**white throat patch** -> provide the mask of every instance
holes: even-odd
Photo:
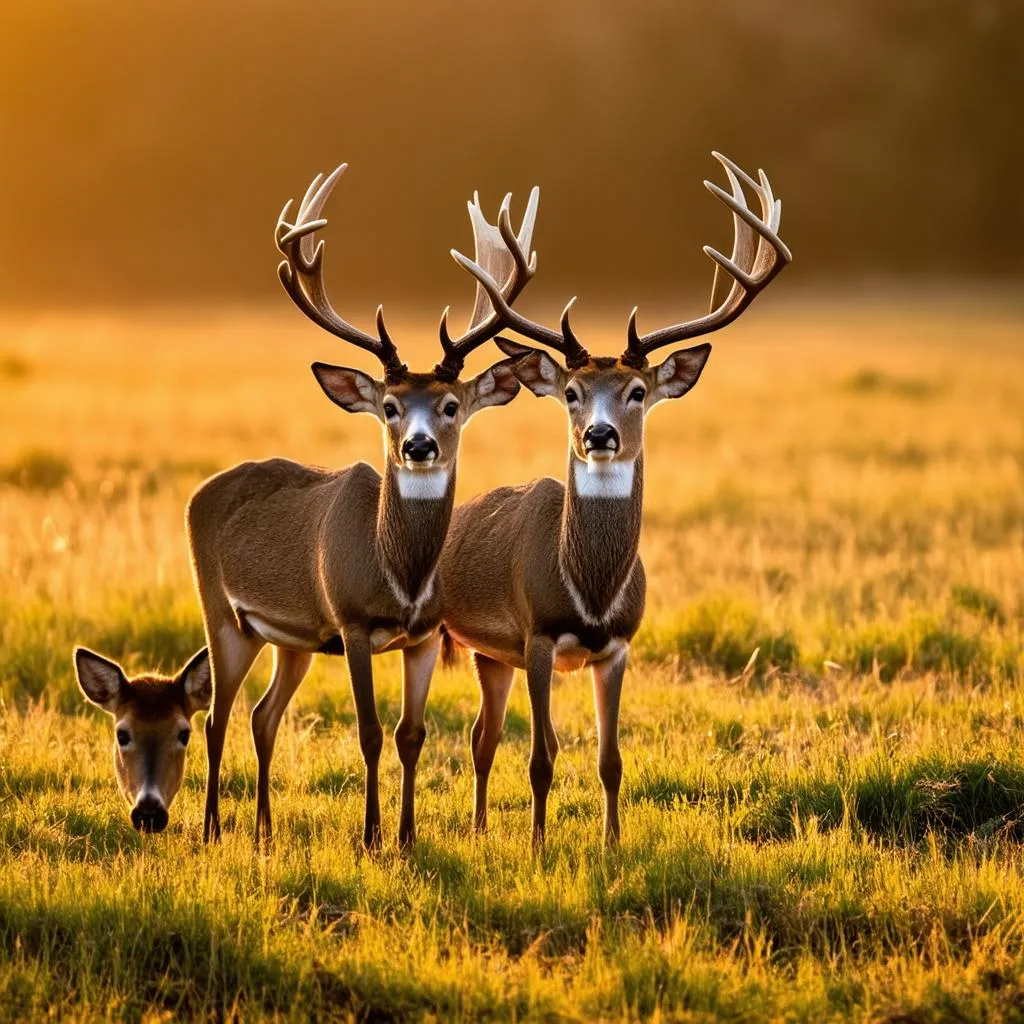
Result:
[[[444,498],[448,488],[449,474],[447,469],[410,470],[400,467],[395,469],[400,497],[405,499],[426,500],[438,500]]]
[[[604,462],[593,460],[583,461],[573,458],[573,468],[575,488],[578,495],[591,498],[612,498],[627,499],[632,496],[634,471],[634,460],[615,460]]]

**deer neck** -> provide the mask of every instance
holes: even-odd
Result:
[[[561,574],[581,615],[591,623],[603,622],[611,613],[634,568],[639,546],[643,491],[643,454],[631,463],[587,464],[570,452],[568,477],[563,508],[559,552]]]
[[[412,604],[427,598],[432,589],[434,572],[445,540],[454,504],[455,476],[454,468],[414,473],[387,462],[378,510],[376,529],[378,552],[385,575],[399,600]]]

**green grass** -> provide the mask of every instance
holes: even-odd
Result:
[[[693,394],[650,419],[643,552],[649,575],[648,616],[634,644],[621,711],[623,845],[603,851],[591,685],[585,674],[557,678],[552,699],[560,743],[544,853],[530,851],[529,705],[517,683],[491,783],[491,833],[477,838],[469,830],[476,686],[466,663],[434,677],[418,785],[418,846],[407,856],[395,850],[400,766],[389,742],[380,768],[386,846],[374,857],[360,851],[363,770],[343,659],[318,659],[281,726],[273,772],[276,842],[269,853],[253,852],[255,761],[246,718],[267,680],[269,657],[260,659],[235,708],[222,775],[223,844],[209,849],[200,841],[205,755],[198,730],[168,833],[138,836],[112,781],[110,720],[83,704],[72,677],[71,647],[82,642],[139,669],[175,670],[203,641],[181,533],[185,497],[203,475],[240,458],[276,454],[339,465],[379,450],[373,426],[316,398],[297,318],[252,317],[164,326],[142,347],[133,318],[62,320],[33,329],[32,372],[9,379],[0,417],[0,1020],[552,1020],[1014,1021],[1024,1018],[1024,461],[1019,425],[1024,389],[1018,319],[905,317],[887,335],[848,312],[771,321],[747,344],[740,326]],[[461,494],[562,469],[564,425],[553,405],[522,398],[466,430]],[[400,658],[376,659],[377,706],[388,730],[401,713]]]
[[[475,839],[467,827],[472,783],[465,748],[474,705],[465,673],[441,677],[420,784],[420,843],[409,857],[390,848],[368,858],[356,846],[361,804],[360,758],[352,725],[303,708],[347,704],[338,663],[317,670],[309,692],[283,729],[276,765],[277,843],[269,856],[252,851],[255,773],[241,712],[234,731],[225,783],[226,838],[219,849],[204,849],[199,832],[202,757],[194,755],[170,833],[146,839],[133,833],[108,777],[109,725],[97,714],[70,716],[36,707],[6,715],[2,753],[0,841],[6,866],[0,884],[0,1001],[29,1018],[53,1008],[136,1020],[153,1008],[181,1016],[375,1016],[595,1017],[673,1012],[842,1019],[847,1012],[904,1012],[939,1021],[954,1005],[970,1019],[1011,1010],[1024,992],[1024,858],[1018,845],[1024,808],[1024,758],[1017,732],[1024,707],[1015,689],[971,690],[916,681],[888,685],[864,678],[837,697],[776,684],[749,690],[707,679],[684,686],[655,669],[625,720],[624,842],[620,851],[602,852],[586,684],[566,676],[555,691],[562,741],[547,850],[535,857],[528,846],[527,735],[513,727],[495,768],[491,835]],[[382,782],[391,840],[397,809],[397,758],[387,750]],[[390,664],[381,679],[383,716],[393,726],[399,707],[398,677]],[[527,713],[523,693],[515,692],[515,722]]]

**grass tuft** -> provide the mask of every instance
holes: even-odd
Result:
[[[11,486],[33,491],[55,491],[73,479],[73,468],[70,460],[59,454],[41,449],[27,451],[19,456],[11,463],[0,470],[0,480]]]
[[[955,584],[952,589],[951,594],[952,600],[955,605],[988,621],[1004,626],[1008,618],[998,597],[982,588],[968,584]]]
[[[765,624],[752,606],[721,595],[692,603],[677,615],[644,627],[634,644],[633,649],[642,660],[660,660],[678,658],[731,676],[744,672],[756,650],[757,659],[752,669],[759,676],[772,666],[789,671],[797,666],[801,654],[791,631],[774,629]]]
[[[876,368],[865,368],[855,373],[843,381],[843,390],[858,395],[874,396],[884,394],[920,400],[932,397],[941,390],[937,383],[919,378],[898,376]]]

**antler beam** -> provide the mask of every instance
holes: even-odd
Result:
[[[407,371],[385,327],[382,307],[378,306],[376,315],[377,339],[347,322],[334,310],[327,297],[323,279],[323,257],[325,241],[315,239],[315,233],[327,224],[321,212],[334,186],[349,165],[343,163],[326,177],[320,173],[314,178],[298,208],[294,223],[287,221],[293,200],[285,204],[275,228],[275,244],[284,257],[278,268],[278,274],[285,289],[296,305],[314,323],[343,340],[372,353],[382,362],[387,379],[401,379]]]
[[[705,180],[704,186],[733,212],[734,242],[731,255],[727,257],[709,245],[702,249],[716,264],[711,300],[711,312],[703,317],[669,326],[641,336],[636,327],[637,308],[633,309],[628,326],[628,347],[621,357],[622,362],[637,367],[645,366],[649,353],[663,346],[707,334],[725,327],[739,317],[755,298],[792,259],[791,252],[778,235],[781,217],[781,200],[775,198],[764,170],[758,170],[757,182],[732,161],[718,152],[712,153],[725,169],[732,191],[727,192],[715,183]],[[743,185],[753,191],[760,203],[761,217],[748,207]],[[721,298],[727,284],[728,292]]]

